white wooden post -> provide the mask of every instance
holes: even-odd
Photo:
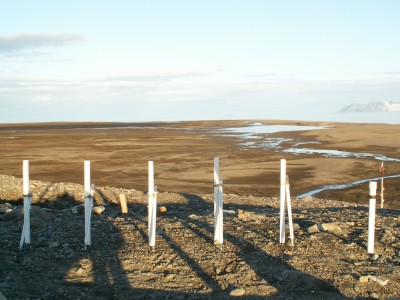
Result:
[[[279,239],[280,243],[285,243],[285,199],[286,185],[285,187],[286,179],[286,159],[281,159],[280,178],[280,234]]]
[[[376,181],[373,181],[369,182],[369,193],[370,197],[369,202],[369,211],[368,232],[368,248],[367,250],[369,254],[373,254],[374,252],[374,244],[375,224],[376,203],[376,197],[377,183]]]
[[[23,160],[23,195],[29,195],[30,193],[30,187],[29,164],[29,160]]]
[[[86,250],[86,247],[91,245],[91,216],[93,199],[91,195],[91,189],[90,178],[91,180],[90,171],[90,161],[84,161],[84,196],[85,202],[84,206],[85,208],[85,232],[84,247]]]
[[[156,223],[157,200],[157,192],[154,183],[154,162],[149,160],[148,165],[148,219],[148,230],[149,244],[151,247],[155,247]]]
[[[95,185],[93,184],[91,184],[90,189],[90,196],[93,200],[94,197]]]
[[[385,172],[384,167],[384,165],[383,161],[382,161],[380,169],[381,175],[382,173],[381,182],[381,203],[380,208],[383,208],[384,206],[384,170]]]
[[[384,208],[384,176],[382,176],[381,179],[381,203],[380,208]]]
[[[288,211],[289,226],[291,243],[292,247],[294,246],[294,233],[292,217],[291,201],[290,196],[290,191],[289,176],[286,176],[286,185],[285,183],[286,191],[286,200]]]
[[[219,178],[219,183],[217,187],[218,194],[217,199],[216,212],[216,216],[214,226],[214,240],[221,245],[222,243],[223,245],[223,180]]]
[[[30,190],[29,169],[29,160],[23,160],[23,184],[24,212],[24,219],[23,228],[20,241],[20,248],[21,250],[24,243],[25,242],[26,244],[30,244],[30,218],[31,196]]]
[[[216,211],[218,200],[218,196],[219,174],[219,157],[214,157],[214,220],[216,223]]]

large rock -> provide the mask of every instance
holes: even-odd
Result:
[[[386,284],[390,281],[389,280],[380,276],[378,276],[368,275],[368,278],[373,281],[377,282],[381,285],[383,286],[388,285]]]
[[[325,223],[321,224],[322,229],[323,231],[334,232],[339,232],[343,230],[338,226],[341,225],[335,222],[333,223]]]
[[[45,224],[45,222],[54,218],[54,216],[50,211],[37,206],[31,206],[30,214],[31,228],[38,227],[39,227]],[[23,206],[19,206],[12,211],[0,216],[0,222],[1,220],[10,221],[18,221],[19,226],[22,228],[24,221],[24,208]]]
[[[252,212],[241,210],[243,209],[238,209],[237,218],[244,221],[255,220],[259,220],[257,219],[263,218],[261,216],[257,215]]]
[[[329,232],[341,232],[342,230],[343,229],[339,226],[342,224],[335,222],[332,223],[329,223],[315,224],[311,226],[307,229],[308,233]]]
[[[278,292],[278,289],[275,287],[270,285],[264,284],[259,286],[258,285],[258,289],[264,294],[274,294]]]

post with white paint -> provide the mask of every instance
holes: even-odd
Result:
[[[90,161],[84,161],[84,196],[85,202],[84,206],[85,210],[85,232],[84,247],[86,250],[86,247],[91,245],[91,216],[92,210],[93,198],[90,180],[91,180],[90,169]],[[94,186],[93,189],[94,191]]]
[[[381,203],[380,208],[382,208],[383,210],[384,206],[384,178],[382,175],[381,180]]]
[[[217,196],[216,215],[214,227],[215,228],[214,237],[215,242],[221,245],[223,244],[223,180],[219,178],[219,183],[217,187],[217,191],[218,195]]]
[[[374,244],[375,224],[376,203],[376,197],[377,183],[376,181],[373,181],[369,182],[369,193],[370,197],[369,202],[369,211],[368,232],[368,248],[367,250],[369,254],[373,254],[374,252]]]
[[[289,176],[286,176],[286,182],[285,186],[286,190],[286,201],[288,212],[289,227],[290,233],[291,245],[293,248],[294,244],[294,231],[292,217],[291,201],[290,196],[290,191]]]
[[[218,200],[218,196],[219,190],[218,192],[219,178],[219,157],[214,157],[214,220],[216,223],[216,211]]]
[[[30,218],[31,196],[30,190],[29,169],[29,160],[24,160],[23,163],[23,184],[24,212],[24,220],[22,233],[20,241],[20,248],[21,250],[24,243],[29,244],[30,244]]]
[[[279,239],[280,243],[285,243],[285,207],[286,187],[286,159],[281,159],[280,170],[280,234]]]
[[[382,173],[381,182],[381,203],[380,208],[383,208],[384,206],[384,170],[385,172],[384,167],[384,165],[383,161],[382,161],[380,169],[381,175]]]
[[[154,184],[154,162],[149,160],[148,165],[148,220],[148,232],[149,244],[151,247],[155,247],[156,223],[157,200],[157,192],[156,188]]]

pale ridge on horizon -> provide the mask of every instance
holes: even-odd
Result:
[[[341,113],[370,112],[368,113],[390,112],[400,112],[400,104],[399,102],[389,101],[382,101],[378,102],[372,102],[365,104],[357,103],[353,103],[349,105],[344,106],[339,112]]]

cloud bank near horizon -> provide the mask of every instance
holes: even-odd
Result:
[[[0,53],[8,53],[17,52],[30,49],[31,50],[50,47],[57,47],[84,41],[84,37],[80,35],[76,34],[62,33],[58,34],[42,33],[19,33],[21,34],[9,35],[0,35]]]
[[[226,72],[216,73],[164,73],[123,75],[100,78],[86,78],[72,80],[68,78],[0,78],[0,102],[2,106],[11,108],[11,110],[0,112],[0,117],[3,122],[10,122],[8,115],[12,112],[22,119],[39,122],[44,116],[51,121],[132,121],[137,120],[208,119],[212,118],[221,119],[231,118],[235,119],[272,118],[283,113],[295,113],[299,114],[310,111],[316,114],[337,112],[342,106],[359,100],[356,95],[358,90],[369,90],[369,96],[361,100],[370,101],[382,100],[383,90],[387,90],[388,99],[395,88],[400,96],[400,79],[398,75],[386,75],[379,80],[371,80],[367,78],[334,80],[305,80],[301,77],[283,78],[277,74],[266,74],[237,75]],[[320,102],[323,96],[326,102]]]

